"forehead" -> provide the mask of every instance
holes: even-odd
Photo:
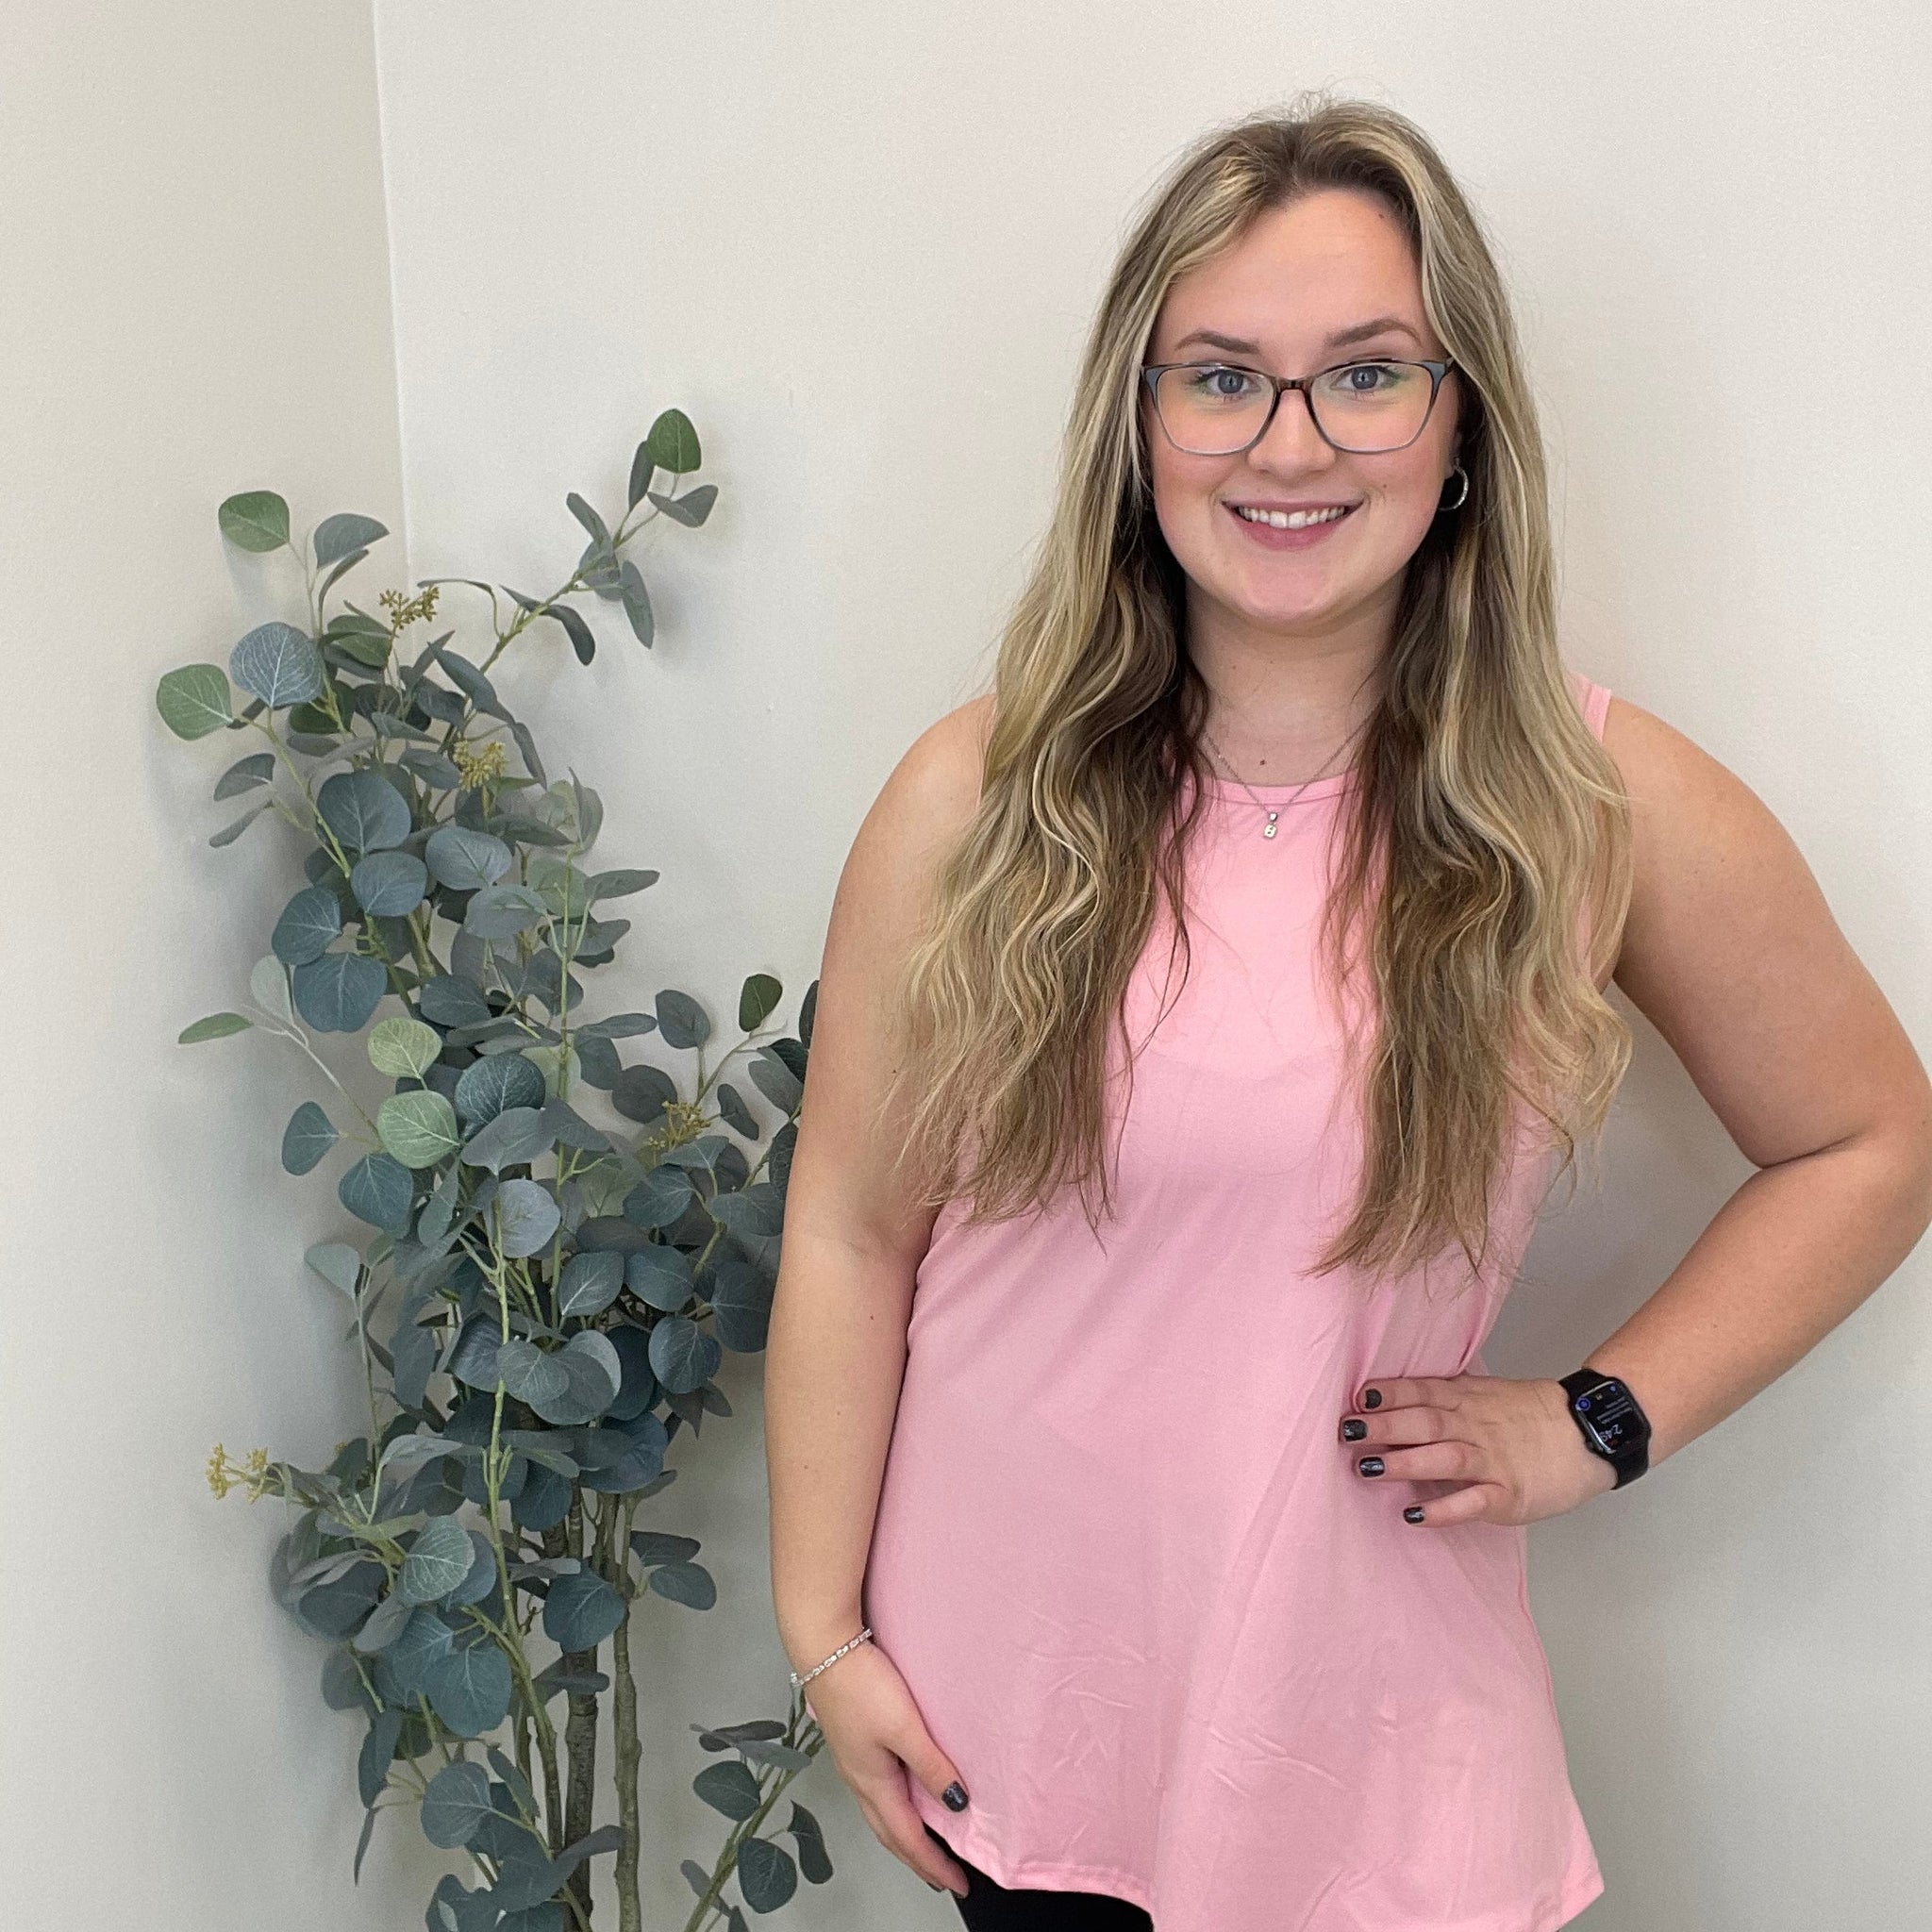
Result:
[[[1440,351],[1423,307],[1419,272],[1402,226],[1381,198],[1358,190],[1321,190],[1263,214],[1220,254],[1174,279],[1164,297],[1151,343],[1152,359],[1160,359],[1185,334],[1202,328],[1254,341],[1272,362],[1287,368],[1322,350],[1331,335],[1374,317],[1391,316],[1407,320],[1426,354]],[[1392,343],[1412,342],[1411,337],[1394,333]]]

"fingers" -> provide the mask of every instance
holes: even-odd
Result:
[[[930,1885],[943,1887],[963,1897],[968,1888],[968,1875],[929,1831],[908,1795],[902,1773],[896,1779],[889,1776],[857,1794],[870,1824],[882,1843]]]
[[[1428,1403],[1442,1408],[1457,1407],[1457,1391],[1455,1378],[1436,1377],[1375,1377],[1364,1384],[1357,1392],[1357,1407],[1360,1412],[1385,1411]]]
[[[1472,1443],[1453,1440],[1425,1441],[1410,1447],[1357,1445],[1357,1469],[1364,1478],[1385,1480],[1391,1478],[1409,1481],[1480,1480],[1487,1473],[1482,1453]]]
[[[1439,1407],[1421,1405],[1344,1417],[1341,1427],[1342,1440],[1358,1445],[1358,1453],[1367,1453],[1372,1445],[1408,1445],[1441,1440],[1454,1434],[1448,1411]]]

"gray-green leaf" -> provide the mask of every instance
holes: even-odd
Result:
[[[232,720],[231,694],[227,675],[219,666],[202,663],[186,666],[168,673],[160,679],[157,693],[157,706],[167,726],[183,740],[195,740],[224,726]]]
[[[550,1241],[561,1220],[557,1202],[548,1190],[532,1180],[518,1178],[502,1184],[494,1206],[499,1219],[499,1243],[502,1254],[510,1257],[526,1257],[539,1252]]]
[[[393,1078],[421,1077],[441,1054],[441,1039],[432,1027],[407,1016],[394,1016],[380,1023],[370,1035],[367,1050],[371,1062],[378,1071]]]
[[[387,989],[387,975],[382,964],[366,957],[349,953],[327,954],[295,968],[292,976],[293,1000],[300,1016],[318,1032],[358,1033],[374,1014]]]
[[[237,493],[225,500],[218,508],[218,520],[222,535],[243,551],[268,553],[288,542],[290,530],[288,504],[277,492],[264,491]]]
[[[193,1023],[177,1036],[177,1043],[189,1044],[230,1036],[249,1028],[253,1024],[247,1017],[232,1012],[219,1012]]]
[[[388,534],[387,527],[374,519],[350,513],[339,513],[326,518],[317,526],[312,541],[317,568],[325,568],[371,544]]]
[[[499,1174],[506,1167],[527,1164],[550,1150],[557,1137],[541,1108],[520,1106],[496,1112],[464,1145],[461,1156],[465,1164]]]
[[[285,1170],[293,1175],[308,1173],[325,1158],[338,1138],[336,1130],[324,1110],[315,1102],[305,1102],[295,1110],[285,1130],[281,1150],[281,1159]]]
[[[493,1816],[488,1774],[481,1766],[463,1759],[445,1766],[431,1781],[421,1802],[420,1822],[422,1830],[430,1842],[443,1848],[456,1849],[468,1845],[487,1818]]]
[[[271,936],[271,947],[275,957],[291,966],[303,966],[320,958],[341,929],[341,905],[334,893],[324,886],[309,886],[294,894],[283,910]]]
[[[313,640],[288,624],[273,620],[248,632],[232,649],[228,671],[236,683],[274,709],[311,701],[322,693],[325,681],[323,661]]]
[[[429,871],[443,885],[457,891],[475,891],[494,884],[509,868],[513,856],[508,846],[491,835],[458,825],[444,825],[432,834],[425,850]]]
[[[456,1587],[468,1575],[473,1560],[473,1550],[467,1530],[451,1516],[431,1517],[420,1530],[406,1558],[395,1586],[395,1594],[412,1606],[428,1604]]]
[[[362,770],[337,774],[324,783],[317,795],[317,809],[322,819],[348,849],[358,853],[392,848],[401,844],[410,832],[410,809],[402,795],[380,773]]]
[[[607,1580],[593,1573],[582,1572],[557,1577],[551,1584],[543,1610],[544,1633],[565,1652],[592,1651],[613,1633],[625,1618],[625,1601]]]
[[[405,917],[420,905],[427,890],[428,874],[423,860],[408,853],[383,850],[359,859],[351,873],[351,888],[363,909],[375,916]]]
[[[383,1102],[378,1111],[376,1126],[385,1149],[408,1169],[423,1169],[434,1166],[460,1146],[461,1135],[449,1099],[432,1090],[421,1089],[395,1094]]]
[[[275,754],[263,752],[245,757],[230,766],[218,781],[211,795],[217,802],[272,782],[275,773]]]

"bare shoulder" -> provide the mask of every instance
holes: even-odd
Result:
[[[870,875],[883,870],[907,883],[928,871],[940,853],[958,837],[978,806],[986,743],[991,727],[992,698],[990,693],[956,708],[926,727],[904,753],[888,776],[860,826],[847,865]]]
[[[1630,908],[1614,978],[1663,1036],[1747,1158],[1759,1164],[1792,1158],[1857,1131],[1924,1079],[1895,1017],[1838,924],[1816,877],[1788,830],[1749,784],[1683,733],[1637,704],[1612,696],[1603,741],[1620,771],[1631,803],[1633,880]]]

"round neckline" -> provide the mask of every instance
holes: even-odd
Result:
[[[1340,791],[1353,782],[1357,774],[1356,767],[1352,765],[1340,772],[1301,785],[1291,784],[1245,785],[1210,773],[1205,780],[1208,789],[1215,796],[1244,803],[1259,802],[1275,805],[1328,797]]]

